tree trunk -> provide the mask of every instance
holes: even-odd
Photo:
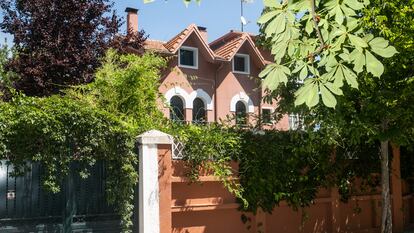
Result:
[[[382,207],[381,228],[381,233],[392,233],[392,216],[391,209],[390,186],[390,181],[389,158],[389,142],[389,140],[381,141],[381,181],[382,191],[381,195],[382,203]]]

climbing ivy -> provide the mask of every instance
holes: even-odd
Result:
[[[6,159],[16,167],[16,176],[25,172],[27,162],[39,162],[45,169],[43,184],[45,189],[55,193],[60,191],[60,184],[69,171],[71,163],[76,162],[83,168],[79,171],[81,177],[87,177],[90,170],[97,161],[104,161],[108,171],[107,190],[109,203],[116,204],[118,212],[121,216],[121,223],[123,232],[131,232],[133,207],[133,192],[138,180],[138,175],[136,169],[138,162],[136,151],[134,145],[136,136],[145,131],[152,128],[159,128],[163,120],[161,112],[157,108],[159,77],[159,70],[165,63],[164,59],[151,54],[141,56],[131,55],[118,55],[114,50],[109,50],[101,68],[96,73],[95,82],[66,90],[66,96],[54,96],[42,98],[29,97],[16,93],[9,102],[0,101],[0,159]]]
[[[62,179],[68,174],[71,163],[78,162],[83,168],[79,171],[82,177],[87,177],[90,169],[98,160],[105,161],[109,170],[108,185],[108,194],[110,203],[114,203],[122,217],[122,224],[126,230],[131,224],[130,220],[131,214],[133,189],[138,177],[135,169],[137,162],[137,158],[134,152],[134,139],[125,126],[114,116],[104,111],[100,110],[66,97],[54,96],[46,98],[31,98],[33,97],[15,96],[10,102],[0,102],[0,158],[8,161],[14,165],[16,170],[15,175],[19,175],[26,171],[28,162],[39,162],[45,169],[43,180],[44,188],[54,193],[59,192]]]

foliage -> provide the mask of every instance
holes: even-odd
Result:
[[[105,161],[109,170],[108,185],[109,202],[117,204],[119,212],[122,216],[122,222],[124,229],[128,229],[131,224],[130,218],[132,214],[133,192],[138,177],[135,168],[137,164],[137,157],[134,152],[134,139],[117,118],[106,112],[66,97],[54,96],[46,98],[39,98],[20,96],[16,96],[9,102],[0,102],[0,158],[9,160],[18,170],[17,174],[25,171],[27,162],[40,162],[46,170],[43,179],[45,188],[55,193],[59,191],[61,181],[68,173],[71,163],[77,161],[83,168],[80,172],[82,176],[87,176],[89,170],[98,160]]]
[[[175,140],[179,141],[184,144],[183,155],[184,155],[183,159],[187,169],[191,181],[195,183],[203,172],[211,172],[214,176],[218,177],[225,187],[238,198],[244,202],[243,204],[247,207],[248,204],[243,196],[243,187],[237,182],[234,179],[237,175],[231,166],[232,162],[237,160],[239,154],[242,153],[241,149],[241,133],[236,131],[232,128],[229,128],[219,124],[201,125],[184,125],[175,123],[171,123],[169,127],[165,127],[163,130],[175,136]]]
[[[46,171],[43,184],[48,191],[59,192],[60,182],[68,173],[71,162],[77,162],[84,168],[79,171],[81,176],[87,176],[91,167],[98,161],[104,161],[109,172],[107,188],[109,202],[117,204],[124,232],[129,232],[132,224],[131,218],[133,211],[133,192],[138,179],[138,175],[136,169],[138,161],[134,146],[135,138],[138,134],[154,127],[161,127],[162,116],[157,107],[159,69],[165,64],[164,60],[154,55],[148,54],[142,56],[132,55],[119,55],[113,50],[109,50],[102,66],[97,72],[95,82],[67,90],[67,95],[40,98],[21,95],[14,95],[10,102],[0,102],[0,156],[16,166],[18,173],[24,172],[26,162],[39,162],[45,167]]]
[[[414,86],[413,77],[414,72],[412,64],[413,56],[413,39],[414,31],[412,25],[404,23],[414,19],[413,1],[375,1],[370,2],[372,7],[363,11],[362,28],[365,32],[383,36],[393,44],[399,52],[390,59],[380,59],[385,66],[382,78],[374,77],[365,71],[359,75],[358,90],[348,86],[341,88],[344,95],[338,97],[338,102],[334,111],[320,106],[310,109],[299,107],[294,107],[295,95],[300,87],[294,80],[289,80],[286,86],[280,86],[276,91],[272,93],[273,97],[281,100],[277,111],[281,114],[288,112],[300,112],[305,119],[305,124],[310,128],[320,124],[320,131],[329,132],[334,132],[342,138],[347,140],[352,144],[357,144],[380,141],[383,146],[381,157],[384,166],[381,172],[383,177],[387,178],[389,172],[386,168],[388,164],[387,157],[389,141],[398,145],[408,145],[413,143],[412,137],[414,130],[414,109],[412,103],[414,99]],[[384,199],[390,199],[384,194],[389,194],[389,185],[386,180],[382,180],[383,188],[383,203],[388,202]],[[390,228],[388,224],[384,223],[384,218],[389,224],[391,216],[389,212],[389,218],[384,217],[382,226]],[[383,210],[390,210],[386,206]]]
[[[158,107],[157,102],[159,95],[158,89],[159,85],[160,70],[166,65],[166,61],[162,58],[153,54],[146,54],[139,56],[132,54],[119,55],[115,50],[109,50],[103,60],[103,65],[97,70],[94,82],[67,90],[66,94],[74,98],[115,115],[125,123],[130,129],[132,134],[137,135],[147,130],[154,128],[159,128],[165,120],[161,112]]]
[[[270,212],[282,201],[286,201],[288,205],[295,209],[306,207],[313,203],[320,188],[339,187],[342,198],[345,202],[355,191],[354,181],[358,178],[368,181],[373,170],[367,169],[377,162],[375,150],[367,150],[367,145],[361,146],[355,146],[347,145],[346,151],[336,145],[334,138],[327,140],[327,136],[320,132],[288,131],[268,131],[263,135],[246,132],[243,136],[242,149],[239,155],[240,167],[240,181],[244,191],[243,196],[249,204],[248,210],[256,212],[257,208]],[[371,187],[377,184],[366,182],[360,187]],[[370,157],[366,156],[366,152],[375,156]]]
[[[12,72],[6,70],[5,67],[9,60],[12,55],[12,51],[6,44],[0,46],[0,99],[4,99],[7,98],[8,90],[12,83],[16,77],[16,75]]]
[[[351,88],[358,88],[358,75],[365,70],[375,77],[380,77],[385,69],[377,56],[388,58],[397,53],[396,49],[388,44],[388,41],[381,37],[375,37],[361,28],[361,11],[369,5],[369,0],[362,1],[356,0],[346,0],[342,1],[330,0],[315,1],[301,0],[288,1],[264,0],[265,9],[258,22],[261,26],[261,30],[276,62],[267,66],[259,75],[263,79],[263,86],[271,91],[276,90],[280,85],[288,83],[288,77],[292,77],[291,79],[303,81],[303,85],[295,93],[295,105],[305,104],[309,107],[313,107],[318,104],[321,96],[323,104],[328,107],[334,108],[337,103],[336,96],[343,95],[342,87],[345,81]]]
[[[43,96],[57,93],[69,85],[76,85],[91,82],[96,68],[100,66],[100,60],[110,46],[125,46],[124,39],[117,35],[121,22],[112,10],[112,3],[108,0],[69,0],[65,1],[55,0],[33,0],[29,1],[11,0],[5,0],[0,2],[0,8],[4,13],[0,28],[5,32],[13,35],[15,49],[18,55],[7,64],[6,69],[17,73],[21,78],[14,83],[15,88],[31,96]],[[144,39],[142,31],[133,36],[134,42],[127,45],[135,44],[138,49]],[[133,38],[127,37],[128,41]]]

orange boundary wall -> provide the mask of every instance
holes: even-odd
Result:
[[[275,208],[272,214],[264,213],[260,211],[255,215],[240,212],[234,198],[215,177],[206,175],[200,177],[200,182],[195,184],[189,184],[189,180],[185,176],[185,171],[183,162],[171,159],[171,144],[158,144],[159,200],[159,213],[160,229],[155,232],[164,233],[280,233],[370,233],[379,232],[381,211],[380,194],[360,195],[352,197],[348,203],[341,203],[336,189],[326,190],[320,190],[317,198],[312,206],[302,211],[295,212],[285,203],[281,203],[279,207]],[[400,179],[399,158],[399,148],[393,147],[394,159],[392,165],[392,185],[393,219],[394,233],[402,233],[406,229],[414,224],[414,195],[409,193],[409,185]]]

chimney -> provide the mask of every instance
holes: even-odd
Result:
[[[197,27],[204,41],[208,44],[208,37],[207,28],[205,27],[199,26]]]
[[[125,11],[127,14],[127,33],[137,33],[138,31],[138,9],[127,7]]]

